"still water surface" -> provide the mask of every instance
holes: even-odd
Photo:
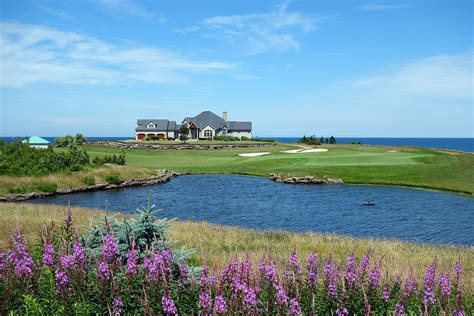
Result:
[[[72,206],[103,208],[107,202],[109,210],[127,213],[133,213],[138,206],[146,205],[148,193],[153,190],[153,199],[163,217],[194,220],[259,229],[275,229],[295,231],[331,232],[361,237],[396,238],[410,241],[432,243],[474,245],[474,199],[450,193],[386,186],[350,185],[294,185],[275,183],[265,178],[230,175],[188,175],[178,177],[167,183],[153,186],[127,188],[118,190],[82,193],[49,197],[29,201],[28,203],[50,203],[66,205],[70,202]],[[361,205],[369,199],[376,204],[370,207]]]

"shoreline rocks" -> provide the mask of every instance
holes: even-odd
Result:
[[[280,174],[275,173],[271,173],[269,177],[269,179],[275,182],[291,184],[344,184],[343,180],[339,178],[334,178],[320,179],[313,176],[305,176],[301,177],[291,176],[286,177]]]
[[[154,150],[158,149],[167,150],[210,150],[230,148],[240,148],[261,147],[265,147],[276,146],[276,143],[249,143],[241,142],[243,143],[216,144],[208,143],[210,144],[182,143],[165,143],[159,144],[157,143],[149,144],[145,142],[143,143],[130,143],[115,141],[95,141],[93,142],[87,142],[87,144],[92,145],[100,145],[109,147],[129,149],[143,149]]]
[[[62,188],[58,189],[54,192],[34,192],[22,194],[11,194],[4,196],[0,196],[0,202],[17,202],[42,197],[54,195],[65,194],[106,190],[137,186],[144,186],[157,184],[167,182],[173,178],[180,175],[180,174],[164,169],[158,171],[156,176],[142,179],[130,179],[118,184],[101,183],[89,186],[85,186],[74,188]]]

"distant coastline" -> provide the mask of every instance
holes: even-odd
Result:
[[[368,137],[338,137],[337,139],[338,143],[345,143],[360,142],[367,145],[401,146],[410,146],[441,149],[458,150],[468,152],[474,152],[474,138],[382,138],[376,137],[372,138]],[[133,139],[133,136],[113,137],[87,137],[89,141],[108,140],[114,140],[118,141],[123,140]],[[267,138],[275,140],[282,143],[295,143],[301,138],[297,137],[260,137],[263,138]],[[0,137],[6,144],[17,137]],[[48,140],[54,141],[55,137],[43,137]]]

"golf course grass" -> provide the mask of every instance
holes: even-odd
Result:
[[[159,169],[164,168],[183,173],[219,173],[267,176],[271,173],[280,173],[284,175],[301,176],[309,175],[324,178],[342,178],[345,183],[362,184],[385,184],[453,191],[470,195],[474,194],[474,155],[470,153],[437,150],[408,147],[398,147],[351,145],[325,145],[319,147],[328,148],[328,152],[298,153],[284,153],[283,151],[299,148],[299,145],[287,144],[280,144],[274,147],[263,148],[245,148],[210,150],[160,150],[128,149],[126,158],[127,166],[144,167]],[[115,148],[89,145],[85,147],[91,158],[120,152]],[[255,153],[258,152],[271,152],[267,155],[252,157],[240,157],[239,153]]]

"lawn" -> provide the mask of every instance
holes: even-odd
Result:
[[[375,258],[383,258],[383,265],[390,267],[390,273],[403,276],[414,274],[420,281],[427,267],[431,262],[436,261],[438,271],[450,269],[458,259],[463,263],[465,286],[467,290],[472,289],[472,281],[474,277],[474,249],[470,247],[441,246],[409,243],[392,240],[362,239],[327,234],[305,233],[296,233],[281,231],[260,231],[215,225],[203,222],[175,221],[169,233],[172,239],[177,241],[176,247],[184,246],[195,248],[196,252],[191,260],[198,265],[209,265],[211,269],[216,268],[220,269],[233,258],[241,258],[248,256],[255,262],[264,257],[273,259],[280,264],[288,260],[288,255],[294,248],[301,258],[307,257],[311,251],[316,251],[321,260],[326,260],[331,257],[337,264],[344,264],[347,256],[353,253],[360,259],[362,255],[368,252]],[[8,246],[11,234],[15,232],[17,226],[20,227],[30,245],[39,243],[45,226],[54,222],[58,228],[67,213],[67,209],[59,206],[16,203],[0,203],[0,251]],[[73,218],[80,232],[85,232],[89,226],[99,215],[98,211],[89,209],[72,208]],[[126,216],[118,214],[122,219]]]
[[[149,150],[133,149],[127,150],[127,166],[135,166],[156,168],[165,168],[184,173],[225,173],[267,176],[273,172],[296,176],[311,175],[324,178],[330,177],[341,178],[347,183],[386,184],[428,188],[461,192],[469,194],[474,194],[474,155],[470,153],[455,152],[407,147],[364,146],[356,145],[324,145],[328,152],[296,154],[282,153],[282,151],[296,148],[297,145],[285,144],[267,148],[246,148],[211,150]],[[117,153],[118,149],[100,146],[84,146],[91,157]],[[238,154],[245,152],[270,152],[269,155],[254,157],[239,157]]]

